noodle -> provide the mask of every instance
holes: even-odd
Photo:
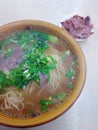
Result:
[[[28,94],[30,95],[36,87],[39,87],[36,82],[32,81],[34,82],[30,82],[27,86],[27,87],[24,91],[25,95]]]
[[[50,80],[48,84],[49,87],[53,88],[52,91],[53,89],[56,90],[59,86],[60,88],[60,85],[65,74],[66,67],[65,69],[63,66],[63,62],[61,61],[61,57],[59,51],[58,52],[55,48],[51,47],[49,48],[51,49],[49,49],[47,54],[51,55],[56,61],[57,62],[56,67],[56,69],[51,71],[50,74]]]
[[[2,97],[4,101],[3,102],[1,105],[1,109],[14,109],[12,108],[19,110],[17,111],[24,109],[24,97],[23,97],[21,92],[20,92],[15,88],[9,87],[11,88],[9,88],[5,90],[6,92],[2,95],[0,95],[0,97]]]

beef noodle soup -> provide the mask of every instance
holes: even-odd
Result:
[[[0,111],[8,116],[14,116],[18,118],[21,118],[34,117],[46,112],[50,111],[59,105],[69,97],[72,91],[75,86],[75,83],[77,79],[77,71],[78,69],[76,64],[78,64],[76,55],[67,47],[62,43],[61,39],[57,38],[56,36],[45,33],[39,31],[26,29],[26,30],[14,33],[9,35],[5,38],[0,40]]]

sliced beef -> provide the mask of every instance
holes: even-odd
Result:
[[[6,58],[5,58],[3,54],[0,54],[0,70],[6,72],[7,72],[17,67],[19,64],[23,59],[23,52],[21,48],[17,47],[16,47],[12,53],[10,57]]]
[[[16,68],[23,59],[23,52],[21,48],[18,47],[16,48],[15,49],[10,57],[5,60],[5,63],[8,69],[10,70]]]
[[[40,85],[42,86],[46,84],[44,83],[47,83],[48,76],[43,74],[39,73],[40,81]]]
[[[68,31],[70,35],[71,34],[75,39],[83,39],[87,38],[92,34],[93,34],[92,30],[93,28],[93,24],[91,24],[90,17],[88,16],[84,18],[78,15],[76,15],[71,18],[67,20],[61,22],[62,28]]]

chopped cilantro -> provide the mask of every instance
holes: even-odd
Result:
[[[54,98],[60,100],[61,101],[65,98],[66,94],[63,92],[59,93],[61,94],[56,94],[55,93]]]
[[[71,55],[70,54],[70,50],[67,50],[66,53],[67,56]]]
[[[48,100],[50,99],[49,97],[47,100],[41,99],[39,103],[41,106],[42,111],[46,111],[48,106],[50,105],[54,105],[54,102],[52,100]]]
[[[31,109],[28,111],[31,113],[33,113],[33,110]]]
[[[72,79],[75,73],[76,72],[72,69],[68,70],[68,71],[66,75],[67,77]]]
[[[7,77],[5,73],[1,71],[0,72],[0,89],[1,91],[4,87],[12,85],[11,84],[11,80],[8,78]]]
[[[76,62],[72,61],[72,67],[75,67],[76,66]]]
[[[49,97],[48,100],[51,101],[52,99],[52,97]]]
[[[55,43],[56,43],[58,39],[56,39],[58,38],[52,35],[49,35],[48,37],[50,42]]]
[[[55,99],[59,99],[59,95],[57,94],[55,94],[54,97]]]
[[[69,83],[67,86],[68,89],[71,89],[73,87],[72,83]]]
[[[68,51],[62,53],[61,58],[62,61],[66,59],[66,57],[70,55],[70,50],[66,50]]]
[[[66,93],[62,92],[58,94],[53,95],[55,96],[54,97],[50,97],[46,99],[41,99],[39,103],[41,106],[42,111],[47,111],[48,106],[50,105],[54,105],[55,104],[54,99],[58,99],[56,100],[61,101],[66,97]]]

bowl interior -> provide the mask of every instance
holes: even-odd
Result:
[[[0,29],[0,39],[3,40],[7,37],[13,34],[15,34],[19,32],[28,31],[37,31],[42,32],[47,34],[52,35],[58,38],[58,43],[56,44],[53,43],[51,46],[55,48],[54,49],[58,50],[60,53],[63,52],[61,59],[65,57],[64,53],[65,53],[67,57],[64,64],[64,67],[66,67],[66,72],[65,79],[66,81],[61,92],[61,88],[62,88],[60,85],[58,90],[53,93],[49,95],[49,93],[46,88],[42,93],[43,97],[43,99],[45,95],[47,98],[51,96],[54,97],[54,93],[66,92],[66,98],[62,99],[64,100],[59,100],[56,104],[51,106],[48,109],[47,107],[47,111],[40,111],[38,110],[34,112],[33,116],[29,112],[29,114],[15,111],[13,112],[12,112],[8,110],[4,110],[0,109],[0,123],[3,124],[18,127],[23,127],[39,125],[54,119],[56,118],[69,109],[79,96],[84,84],[85,78],[86,69],[85,66],[85,60],[82,52],[79,46],[75,41],[69,34],[58,27],[52,24],[46,22],[33,20],[23,20],[25,21],[20,21],[11,23],[3,26]],[[74,73],[74,76],[71,76],[70,78],[70,74]],[[68,77],[67,77],[69,74],[69,79],[67,80]],[[35,97],[36,101],[38,100]]]

